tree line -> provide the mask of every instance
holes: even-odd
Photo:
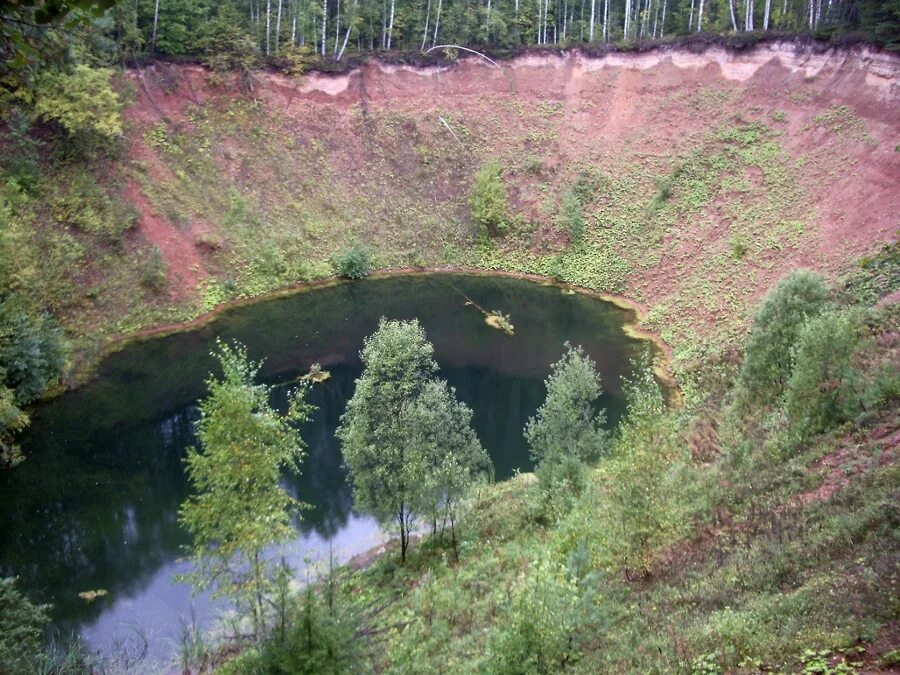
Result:
[[[264,56],[277,56],[296,47],[304,47],[316,55],[340,60],[348,54],[385,50],[425,50],[447,44],[483,46],[498,49],[513,49],[533,45],[569,46],[592,43],[636,42],[701,32],[726,33],[769,31],[824,33],[860,31],[873,40],[895,38],[900,14],[900,3],[859,0],[385,0],[242,0],[224,4],[168,0],[139,0],[133,9],[136,29],[148,50],[173,55],[190,53],[199,46],[192,39],[205,22],[217,13],[226,13]]]
[[[466,45],[499,52],[534,46],[564,47],[595,44],[629,44],[701,33],[728,34],[803,33],[826,39],[869,41],[893,49],[900,49],[900,0],[320,0],[121,0],[91,0],[26,3],[0,1],[0,46],[7,67],[15,63],[24,64],[30,51],[54,52],[65,57],[74,39],[97,61],[110,63],[148,55],[210,59],[219,65],[259,64],[261,59],[294,58],[337,60],[379,51],[424,51],[448,45]]]

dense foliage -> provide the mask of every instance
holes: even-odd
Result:
[[[476,477],[489,469],[490,461],[471,428],[471,411],[456,399],[454,390],[435,377],[438,369],[433,357],[434,351],[418,321],[401,322],[382,320],[377,331],[366,339],[361,355],[364,368],[337,432],[354,491],[354,503],[358,509],[373,513],[383,524],[392,524],[399,530],[401,558],[404,562],[416,519],[426,518],[431,521],[433,532],[437,532],[439,519],[449,525],[455,548],[457,511],[460,499]]]
[[[826,309],[828,290],[822,275],[800,269],[783,280],[775,290],[767,295],[755,316],[740,376],[741,389],[739,393],[747,405],[765,406],[771,404],[779,399],[790,376],[793,365],[792,349],[805,322]]]
[[[601,457],[607,451],[608,441],[605,411],[599,408],[599,401],[602,391],[599,375],[592,360],[586,355],[581,347],[573,347],[567,344],[565,354],[552,367],[551,373],[546,382],[547,393],[546,400],[527,424],[524,434],[534,461],[539,482],[557,508],[561,507],[563,502],[581,492],[585,487],[587,466]]]
[[[46,613],[47,607],[34,605],[15,587],[15,578],[0,578],[0,673],[12,675],[16,673],[34,672],[39,668],[42,652],[42,630],[47,618]]]
[[[472,219],[480,227],[483,238],[502,233],[508,228],[509,220],[507,188],[503,182],[501,165],[496,161],[489,161],[482,166],[475,175],[470,200]]]
[[[346,249],[334,258],[333,265],[338,275],[350,279],[359,279],[368,275],[372,268],[372,252],[370,248],[361,244],[357,244]]]

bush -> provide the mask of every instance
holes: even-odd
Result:
[[[20,405],[28,403],[41,395],[57,381],[65,363],[65,354],[60,329],[49,316],[36,316],[29,312],[26,301],[19,298],[12,298],[0,304],[0,372],[4,377],[1,383],[14,392],[15,402]]]
[[[15,578],[0,578],[0,672],[17,673],[35,672],[42,658],[41,638],[43,626],[48,620],[46,613],[47,607],[34,605],[15,588]]]
[[[597,406],[602,393],[600,379],[593,362],[580,347],[574,348],[566,342],[566,352],[552,367],[551,375],[546,380],[547,397],[535,416],[528,420],[524,433],[532,458],[536,463],[536,474],[542,489],[556,506],[565,506],[559,498],[581,493],[587,481],[585,463],[599,458],[608,449],[608,435],[605,428],[607,414]]]
[[[860,400],[857,386],[858,374],[851,361],[859,349],[858,322],[853,313],[845,311],[833,311],[814,318],[804,324],[792,351],[793,371],[786,388],[785,409],[789,423],[801,438],[823,431],[853,418],[859,410]]]
[[[153,246],[142,271],[141,278],[141,284],[147,288],[157,293],[162,292],[166,285],[167,279],[167,265],[158,246]]]
[[[470,197],[470,202],[472,218],[479,226],[483,237],[494,235],[504,232],[508,228],[509,222],[507,189],[502,179],[500,163],[494,160],[484,164],[476,174]]]
[[[827,307],[828,288],[822,275],[806,270],[800,270],[792,273],[780,282],[777,287],[766,295],[754,319],[738,381],[740,406],[765,406],[778,401],[791,374],[792,364],[791,352],[803,325],[807,320],[822,313]]]
[[[563,565],[555,564],[545,557],[538,560],[529,571],[519,578],[511,593],[506,616],[499,618],[490,642],[490,673],[555,673],[571,658],[579,597],[577,585]]]
[[[110,85],[113,70],[102,68],[92,68],[86,65],[77,65],[69,72],[53,71],[42,73],[36,80],[34,108],[38,115],[47,121],[55,121],[71,135],[93,135],[103,139],[113,139],[122,135],[123,129],[121,112],[123,104],[118,94]]]
[[[363,646],[358,636],[359,622],[354,612],[342,603],[337,603],[327,595],[333,593],[326,583],[326,597],[320,597],[320,593],[308,587],[301,602],[287,598],[291,604],[285,616],[285,622],[270,639],[264,642],[260,649],[258,658],[241,664],[241,672],[271,675],[282,675],[361,672],[364,661]]]
[[[97,183],[93,176],[86,172],[82,172],[73,177],[66,190],[55,196],[50,201],[53,217],[57,222],[72,226],[85,233],[98,236],[108,241],[117,242],[125,232],[137,224],[139,214],[135,208],[125,204],[122,200],[110,197]]]
[[[372,268],[372,252],[369,247],[362,245],[355,245],[344,250],[340,255],[333,259],[332,263],[337,274],[342,277],[350,279],[357,279],[362,278],[368,275]]]
[[[648,353],[635,367],[634,379],[623,381],[623,392],[626,402],[626,414],[618,427],[611,458],[605,465],[607,499],[608,545],[613,558],[627,578],[641,578],[650,572],[655,550],[675,536],[683,525],[683,518],[675,503],[676,481],[674,470],[678,467],[682,449],[677,442],[676,421],[667,411],[665,400],[650,366],[650,358]]]

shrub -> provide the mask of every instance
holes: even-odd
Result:
[[[506,616],[497,621],[498,628],[492,635],[490,643],[490,673],[544,673],[557,672],[570,657],[576,625],[575,617],[579,596],[577,586],[563,565],[555,564],[545,556],[536,562],[529,571],[519,578],[511,593]]]
[[[783,393],[785,385],[791,374],[792,359],[791,352],[803,325],[807,320],[820,314],[826,309],[828,290],[822,275],[806,270],[798,270],[789,275],[767,294],[755,316],[738,381],[740,406],[773,404]]]
[[[564,197],[562,204],[562,219],[564,227],[568,232],[573,243],[579,243],[583,238],[585,224],[582,209],[582,201],[577,192],[573,191],[568,192]]]
[[[852,361],[859,348],[858,323],[853,313],[845,311],[831,311],[809,320],[802,328],[792,351],[793,371],[786,388],[785,409],[789,423],[801,438],[828,429],[855,416],[860,404],[857,385],[858,375]]]
[[[476,174],[470,197],[470,203],[473,220],[478,224],[484,237],[504,232],[507,228],[509,223],[507,189],[502,179],[500,163],[496,161],[489,161],[483,165]]]
[[[83,172],[73,177],[66,190],[50,201],[53,216],[57,222],[72,226],[85,233],[98,236],[112,242],[118,241],[124,232],[136,225],[139,217],[137,210],[119,199],[110,197],[97,183],[89,173]]]
[[[42,655],[41,646],[42,628],[48,619],[46,615],[47,607],[34,605],[15,588],[15,578],[0,578],[0,671],[12,673],[36,672]]]
[[[257,659],[251,659],[249,663],[243,663],[240,672],[263,673],[271,675],[281,675],[361,672],[365,656],[362,644],[358,636],[359,622],[351,608],[335,601],[330,582],[326,582],[324,595],[308,586],[300,603],[293,597],[285,597],[287,606],[284,619],[271,638],[262,644]]]
[[[341,254],[334,258],[332,262],[336,272],[339,276],[351,279],[357,279],[362,278],[368,275],[372,268],[372,252],[370,248],[366,246],[357,244],[344,250]]]
[[[627,578],[640,578],[650,572],[654,550],[674,536],[683,524],[681,513],[675,504],[673,471],[678,465],[680,448],[677,442],[675,419],[667,412],[665,400],[652,372],[649,353],[636,365],[633,379],[623,381],[623,392],[626,402],[626,415],[620,423],[613,447],[612,457],[605,467],[607,479],[607,511],[610,534],[608,540],[611,554]]]
[[[123,105],[119,95],[109,86],[113,70],[102,68],[92,68],[86,65],[76,65],[70,72],[52,71],[41,74],[36,81],[34,106],[37,113],[46,120],[58,122],[70,135],[89,134],[106,139],[118,138],[123,132],[121,111]]]
[[[167,280],[167,265],[158,246],[153,246],[142,271],[141,276],[141,284],[154,292],[159,293],[165,288]]]

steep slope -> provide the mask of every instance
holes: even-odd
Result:
[[[142,218],[139,232],[161,249],[169,266],[171,299],[196,313],[230,297],[243,296],[330,273],[328,257],[356,240],[374,246],[380,267],[456,265],[537,272],[596,289],[624,293],[647,305],[649,326],[659,327],[683,356],[710,339],[730,341],[743,326],[752,300],[788,269],[806,265],[833,275],[896,234],[900,209],[900,155],[897,151],[900,58],[865,50],[813,52],[790,44],[773,44],[734,54],[716,46],[702,53],[668,50],[590,58],[579,54],[523,56],[496,68],[475,57],[446,68],[419,69],[372,63],[343,76],[316,74],[295,78],[261,72],[245,92],[234,79],[196,67],[159,65],[131,73],[138,96],[128,114],[131,124],[128,174]],[[486,159],[499,159],[515,216],[512,228],[488,246],[476,246],[467,202],[474,172]]]

